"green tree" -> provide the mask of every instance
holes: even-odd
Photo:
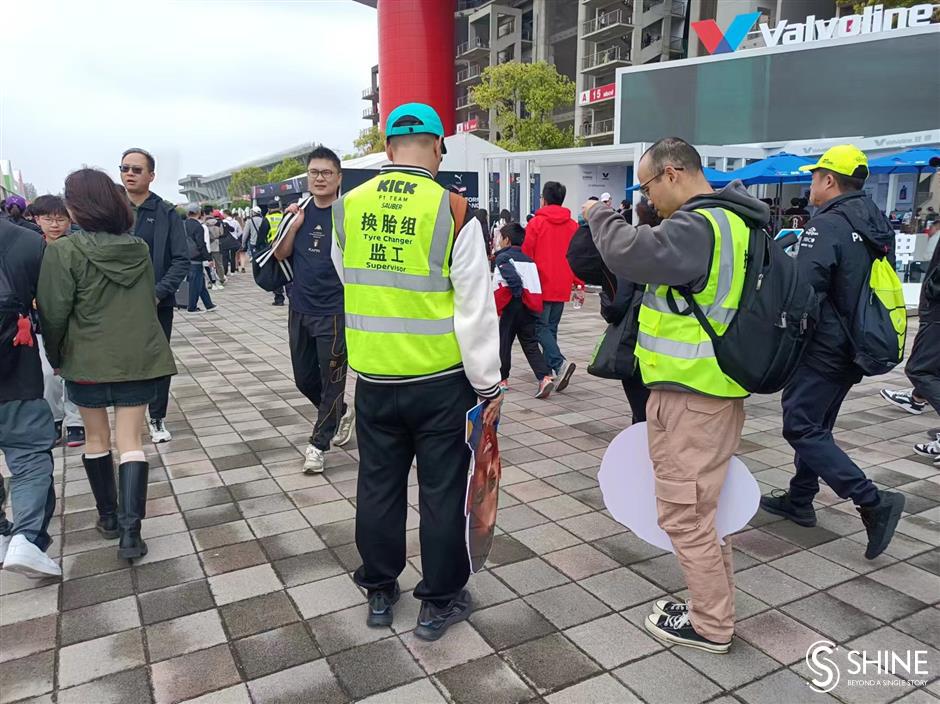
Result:
[[[267,172],[263,169],[259,167],[246,167],[235,172],[232,176],[228,189],[229,196],[233,199],[251,195],[252,187],[268,183],[272,181]]]
[[[385,136],[376,124],[361,131],[359,137],[354,140],[353,144],[356,150],[355,156],[362,156],[375,153],[385,152],[386,144]]]
[[[270,171],[269,178],[269,182],[273,183],[283,181],[301,174],[305,171],[305,165],[295,158],[287,158],[278,164]]]
[[[886,9],[908,7],[925,3],[925,0],[857,0],[852,3],[853,11],[858,14],[861,14],[866,6],[883,5]],[[940,8],[935,6],[933,16],[936,20],[940,15]]]
[[[483,71],[480,84],[471,89],[471,96],[478,105],[487,110],[495,108],[498,145],[510,151],[523,151],[577,146],[572,130],[562,130],[551,121],[556,108],[575,104],[575,83],[557,71],[554,66],[545,62],[528,63],[510,62],[488,67]]]
[[[32,201],[36,199],[37,195],[37,191],[34,185],[27,181],[24,185],[24,195],[27,201]]]

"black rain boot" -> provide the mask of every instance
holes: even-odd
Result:
[[[120,528],[120,541],[118,551],[118,558],[130,560],[142,557],[147,554],[147,546],[140,534],[142,520],[145,516],[149,467],[148,462],[121,462],[119,469],[120,505],[118,520]]]
[[[110,451],[106,456],[88,459],[84,454],[82,460],[90,487],[94,496],[99,518],[95,526],[99,533],[109,539],[119,538],[118,519],[117,515],[118,505],[117,489],[115,481],[112,455]]]

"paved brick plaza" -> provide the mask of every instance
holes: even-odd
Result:
[[[738,586],[736,642],[727,657],[659,645],[640,626],[654,599],[682,590],[683,581],[675,559],[637,539],[607,515],[595,478],[604,449],[630,419],[620,384],[577,373],[569,391],[538,402],[520,353],[500,429],[504,464],[497,539],[487,570],[470,578],[477,612],[434,645],[412,636],[418,603],[404,593],[392,629],[372,630],[364,625],[364,597],[349,578],[358,561],[353,540],[357,463],[356,443],[328,454],[326,475],[308,478],[299,472],[314,410],[293,386],[287,349],[286,308],[275,308],[247,275],[235,275],[224,293],[213,293],[221,312],[197,316],[177,314],[173,347],[179,363],[169,421],[173,442],[147,449],[152,469],[145,534],[151,553],[131,569],[93,529],[96,514],[77,450],[56,450],[59,502],[52,552],[63,560],[64,580],[37,583],[0,570],[0,704],[17,701],[91,704],[188,701],[206,704],[296,702],[519,702],[580,703],[607,702],[836,702],[808,689],[804,656],[808,645],[823,638],[860,650],[928,650],[927,688],[910,686],[852,687],[843,682],[831,693],[844,702],[940,702],[940,610],[940,470],[910,450],[939,419],[909,416],[882,403],[876,393],[882,385],[906,386],[900,371],[854,388],[837,423],[839,441],[879,485],[905,492],[908,509],[886,554],[871,562],[863,559],[865,533],[855,510],[826,489],[820,496],[818,528],[804,529],[761,513],[734,539]],[[750,398],[741,455],[764,489],[787,486],[793,456],[780,434],[781,412],[776,397]],[[603,326],[591,295],[582,311],[567,311],[561,326],[562,348],[582,369]],[[416,507],[409,514],[410,563],[401,579],[403,592],[419,580]]]

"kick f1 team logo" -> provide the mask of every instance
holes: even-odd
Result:
[[[710,54],[717,54],[734,52],[740,45],[761,14],[760,11],[737,15],[723,34],[714,19],[692,22],[691,25]]]

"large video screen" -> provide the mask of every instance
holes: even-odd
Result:
[[[848,136],[872,136],[903,133],[936,128],[940,122],[940,32],[833,46],[808,45],[804,50],[749,56],[745,52],[733,59],[622,73],[617,98],[621,103],[620,143],[651,142],[668,135],[680,136],[693,143],[715,145]]]

